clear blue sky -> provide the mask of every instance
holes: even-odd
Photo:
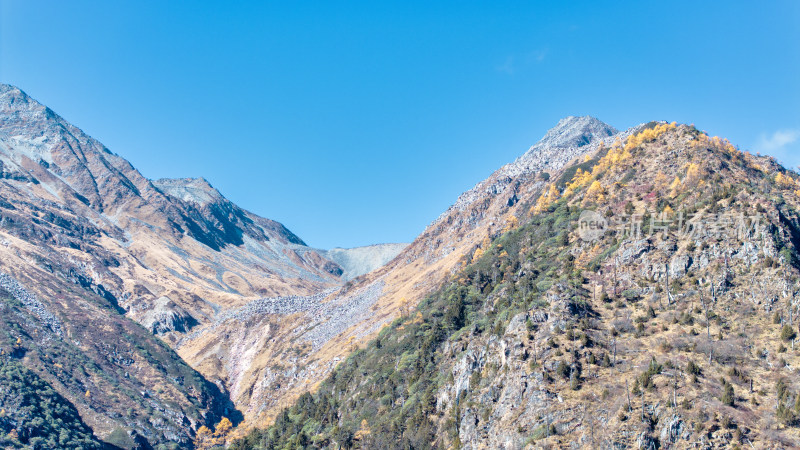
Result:
[[[659,2],[572,2],[569,9],[556,2],[253,2],[108,2],[0,0],[0,81],[15,84],[129,160],[148,178],[204,176],[230,199],[260,215],[279,220],[313,246],[325,248],[411,240],[464,191],[525,151],[564,115],[593,115],[620,129],[657,118],[694,124],[712,134],[727,137],[743,149],[772,153],[794,167],[800,163],[800,1]]]

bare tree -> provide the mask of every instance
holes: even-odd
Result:
[[[629,412],[632,411],[632,404],[630,396],[630,390],[628,386],[628,383],[627,378],[625,382],[627,398],[628,402],[628,410]]]
[[[708,306],[704,300],[703,294],[701,290],[700,293],[700,300],[703,306],[704,310],[707,329],[707,338],[710,343],[711,338],[710,337],[710,326],[709,311]]]
[[[665,263],[665,276],[666,274],[665,283],[665,289],[667,293],[668,306],[669,305],[673,304],[672,303],[673,298],[671,293],[670,284],[670,271],[669,262]]]

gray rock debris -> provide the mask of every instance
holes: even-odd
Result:
[[[63,337],[62,324],[59,319],[42,304],[35,295],[26,290],[24,287],[13,278],[7,274],[0,272],[0,287],[8,291],[14,298],[22,303],[28,311],[45,323],[57,336]]]
[[[174,331],[186,332],[198,322],[187,312],[168,297],[162,296],[156,300],[152,308],[148,310],[142,318],[141,323],[144,327],[148,329],[154,334],[159,334]]]
[[[334,337],[343,333],[353,326],[361,323],[365,323],[372,313],[371,308],[380,298],[385,284],[383,280],[378,280],[361,289],[329,298],[334,292],[334,288],[309,296],[288,296],[255,300],[237,309],[220,314],[209,329],[196,330],[186,338],[190,340],[217,327],[228,320],[244,322],[266,315],[289,315],[299,313],[305,313],[307,317],[294,331],[298,342],[311,342],[313,350],[317,350]]]
[[[338,264],[344,271],[341,279],[345,281],[351,280],[359,276],[370,272],[386,264],[394,258],[409,245],[401,242],[395,244],[380,244],[346,249],[342,248],[336,248],[326,251],[319,251],[322,255]]]

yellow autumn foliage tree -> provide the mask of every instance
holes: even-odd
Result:
[[[546,192],[540,196],[532,210],[533,213],[539,213],[543,211],[553,203],[559,199],[560,195],[559,191],[554,184],[550,184]]]
[[[791,188],[797,186],[797,182],[790,177],[785,175],[781,172],[778,172],[774,178],[777,185],[781,188]]]
[[[690,186],[696,184],[700,179],[701,175],[701,171],[699,165],[695,163],[690,163],[687,167],[687,172],[686,177],[684,181],[684,185]]]
[[[518,227],[519,223],[519,219],[515,216],[512,214],[510,214],[506,216],[506,223],[503,231],[506,232],[510,231]]]
[[[664,186],[665,188],[669,182],[669,177],[665,174],[663,172],[659,171],[656,176],[654,181],[654,185],[661,190]]]
[[[672,197],[674,197],[678,195],[682,184],[680,179],[676,176],[669,188]]]
[[[600,202],[604,201],[605,197],[605,189],[599,181],[595,180],[590,186],[587,190],[586,194],[584,198],[584,202],[589,202],[591,201]]]
[[[582,169],[578,168],[570,183],[567,184],[564,194],[564,196],[570,195],[578,189],[583,186],[589,183],[592,179],[592,173],[586,171],[585,173]]]
[[[366,420],[367,419],[362,419],[360,426],[360,428],[354,435],[354,439],[358,441],[360,441],[370,434],[371,434],[371,430]]]
[[[692,143],[692,147],[708,147],[723,151],[728,154],[734,159],[738,159],[743,157],[744,153],[738,149],[726,139],[717,136],[711,137],[703,133],[697,135]]]
[[[207,426],[201,426],[196,433],[194,443],[196,448],[203,449],[213,448],[219,446],[224,446],[228,435],[233,427],[232,422],[224,416],[215,427],[213,433]]]
[[[484,253],[486,249],[488,249],[491,244],[491,240],[490,240],[488,235],[484,237],[482,242],[473,254],[472,263],[476,262]]]
[[[223,417],[220,422],[216,425],[214,435],[218,437],[224,437],[229,433],[233,426],[232,422],[226,417]]]
[[[203,448],[207,446],[212,437],[212,432],[207,426],[203,425],[197,430],[196,435],[194,440],[194,444],[196,448]]]
[[[472,262],[474,263],[475,262],[479,260],[483,255],[484,251],[479,247],[478,247],[473,254]]]
[[[592,171],[592,178],[597,178],[601,173],[611,169],[613,169],[628,161],[633,157],[630,151],[622,148],[622,147],[618,140],[599,161],[594,167]]]
[[[399,306],[401,317],[404,318],[408,316],[410,309],[410,304],[408,300],[404,297],[402,297],[400,301],[400,305]]]
[[[651,142],[655,140],[663,134],[670,130],[675,129],[678,125],[674,122],[668,123],[659,124],[651,128],[646,129],[634,135],[631,135],[626,142],[625,149],[629,151],[640,146],[646,142]]]

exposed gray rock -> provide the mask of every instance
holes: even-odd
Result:
[[[401,243],[393,243],[389,244],[380,244],[346,249],[342,248],[336,248],[326,251],[320,251],[321,254],[334,262],[343,269],[342,280],[347,281],[372,271],[384,265],[390,261],[406,248],[409,244]]]
[[[206,179],[202,178],[184,178],[174,179],[164,178],[152,181],[153,185],[164,193],[180,199],[187,202],[192,202],[201,205],[206,205],[222,201],[224,198]]]
[[[659,436],[661,445],[676,443],[679,439],[688,439],[691,434],[680,415],[675,414],[666,420],[665,420]]]
[[[537,150],[542,148],[549,147],[562,148],[581,147],[617,134],[617,130],[609,125],[591,116],[568,116],[558,121],[556,126],[549,130],[540,141],[524,154],[522,158],[528,157]]]
[[[175,331],[183,332],[187,331],[198,322],[187,312],[168,297],[162,296],[156,300],[143,316],[141,320],[141,324],[155,334],[160,334]]]
[[[569,116],[559,121],[557,125],[548,131],[543,138],[513,162],[498,169],[494,174],[471,189],[461,194],[454,204],[431,224],[429,228],[437,225],[455,211],[464,211],[484,197],[501,195],[520,177],[528,177],[547,172],[554,172],[564,167],[576,158],[596,150],[600,144],[609,145],[617,138],[623,140],[638,129],[637,127],[621,132],[595,118],[588,116],[577,117]],[[532,190],[545,184],[544,180],[529,186]],[[515,203],[516,194],[510,194],[507,202]],[[483,217],[475,216],[469,225],[476,223]]]
[[[59,337],[63,337],[62,325],[60,320],[42,303],[38,299],[35,295],[31,293],[10,276],[4,273],[0,272],[0,286],[11,294],[14,298],[22,303],[28,311],[38,318],[54,333]]]
[[[375,304],[382,294],[385,283],[380,279],[360,289],[334,295],[335,289],[326,290],[310,296],[291,296],[257,299],[240,308],[226,312],[218,316],[210,329],[206,328],[195,331],[183,339],[191,340],[201,333],[206,333],[227,321],[232,320],[244,323],[264,315],[286,315],[305,313],[307,318],[293,331],[299,342],[311,342],[313,350],[317,350],[334,337],[344,332],[354,325],[363,321],[372,313],[371,306]],[[373,330],[365,330],[365,335]],[[382,326],[381,322],[375,326]]]
[[[681,254],[673,257],[670,263],[670,276],[673,278],[677,278],[681,277],[686,274],[689,268],[692,264],[693,260],[690,256],[685,254]]]

